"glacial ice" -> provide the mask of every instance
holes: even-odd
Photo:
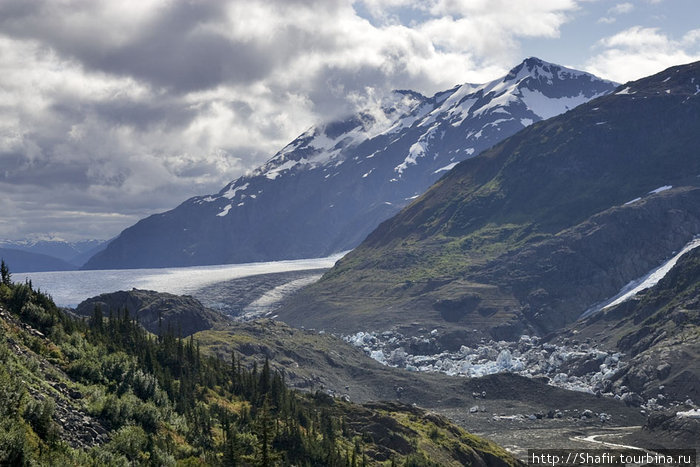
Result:
[[[529,377],[548,377],[551,385],[589,393],[601,392],[609,385],[609,381],[615,373],[625,366],[621,353],[602,351],[584,344],[558,345],[547,343],[541,344],[538,337],[523,335],[518,342],[492,341],[484,341],[475,347],[462,345],[458,351],[452,352],[446,351],[425,355],[409,353],[407,349],[413,344],[421,348],[429,348],[438,336],[431,335],[408,338],[393,330],[380,333],[362,332],[343,337],[347,342],[361,349],[372,358],[386,365],[405,369],[409,371],[439,372],[454,376],[476,377],[505,372],[514,373]],[[568,367],[575,361],[589,361],[602,362],[597,369],[581,376],[567,374]]]
[[[690,409],[692,410],[678,412],[676,413],[676,417],[681,418],[700,419],[700,409]]]

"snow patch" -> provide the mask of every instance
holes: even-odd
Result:
[[[227,192],[222,195],[224,197],[228,199],[233,199],[236,195],[238,192],[242,192],[246,190],[248,188],[249,184],[250,183],[245,183],[245,184],[239,187],[234,188],[233,185],[231,186]]]
[[[409,150],[409,153],[402,163],[395,167],[394,171],[401,175],[406,169],[410,165],[416,165],[418,158],[425,156],[426,150],[426,143],[422,141],[418,141],[411,146]]]
[[[445,171],[448,171],[455,167],[458,163],[459,162],[455,162],[450,164],[449,164],[434,171],[433,173],[437,174],[437,173]]]
[[[228,205],[224,207],[222,211],[215,216],[219,217],[223,217],[227,215],[232,207],[231,203],[230,205],[229,203]]]
[[[673,187],[670,185],[665,185],[649,192],[649,194],[654,194],[659,193],[670,189]]]
[[[529,118],[521,118],[520,122],[521,122],[522,125],[526,127],[532,124],[533,123],[533,119]]]
[[[634,94],[634,91],[630,91],[631,88],[628,86],[617,92],[615,94],[619,95],[623,95]]]
[[[623,204],[625,205],[629,205],[641,200],[641,197],[638,197],[625,203]]]
[[[299,164],[302,161],[289,160],[280,165],[269,170],[265,174],[265,178],[272,180],[276,179],[282,172],[291,168]]]
[[[531,111],[543,119],[547,119],[554,116],[561,114],[598,96],[598,95],[588,98],[581,92],[576,96],[569,96],[557,98],[550,98],[538,91],[534,91],[526,88],[521,89],[522,96],[522,100]]]

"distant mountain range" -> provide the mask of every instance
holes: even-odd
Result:
[[[88,240],[72,242],[61,240],[22,240],[20,241],[0,241],[0,256],[10,265],[10,269],[14,272],[31,272],[78,269],[91,257],[105,247],[107,241],[97,240]]]
[[[528,58],[500,79],[481,85],[465,84],[429,97],[410,91],[397,91],[374,108],[368,108],[348,118],[313,127],[301,135],[255,171],[232,182],[216,194],[191,198],[173,210],[151,216],[126,229],[102,251],[86,262],[86,269],[154,267],[233,263],[323,256],[355,247],[381,222],[397,212],[462,160],[472,157],[531,124],[564,112],[595,97],[610,93],[616,85],[582,72],[545,62],[536,58]]]
[[[524,333],[541,335],[564,328],[595,304],[615,296],[622,287],[665,262],[700,232],[700,62],[674,67],[656,75],[620,86],[614,93],[591,101],[565,114],[532,125],[478,156],[460,163],[417,200],[373,231],[361,245],[344,257],[318,282],[301,291],[278,313],[280,319],[291,324],[346,333],[400,327],[405,332],[434,328],[456,334],[466,346],[485,338],[512,340]]]
[[[0,257],[8,266],[13,273],[72,270],[77,269],[77,266],[57,258],[47,255],[8,248],[0,248]]]

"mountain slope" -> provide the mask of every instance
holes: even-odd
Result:
[[[697,363],[700,358],[700,248],[696,247],[681,257],[676,264],[658,284],[626,302],[606,308],[571,327],[580,338],[589,338],[601,346],[616,349],[631,356],[630,364],[615,378],[618,385],[624,385],[648,398],[657,396],[660,392],[659,387],[663,387],[663,397],[658,399],[660,404],[665,399],[684,401],[689,398],[695,401],[700,400],[700,367]]]
[[[397,91],[384,101],[349,118],[312,128],[293,141],[257,170],[230,183],[217,194],[192,198],[171,211],[152,216],[123,231],[106,249],[87,262],[85,268],[117,268],[230,263],[323,256],[352,248],[361,242],[380,222],[394,214],[459,162],[477,154],[534,122],[559,114],[594,97],[611,92],[615,85],[587,74],[529,57],[501,79],[481,85],[464,84],[429,98],[410,91]]]
[[[0,289],[0,445],[0,465],[322,465],[404,465],[431,466],[436,464],[449,466],[472,465],[499,467],[524,465],[499,446],[464,431],[444,418],[415,407],[395,403],[353,404],[320,393],[306,394],[287,389],[280,375],[265,364],[260,368],[246,369],[240,363],[204,356],[193,339],[177,339],[170,333],[155,339],[125,313],[110,319],[76,320],[61,312],[47,295],[34,291],[29,283],[11,283],[4,274]]]
[[[476,330],[473,337],[514,338],[523,333],[546,333],[570,323],[593,304],[615,295],[622,286],[652,269],[700,232],[700,155],[700,62],[678,67],[620,87],[616,93],[593,100],[565,114],[531,126],[478,156],[461,163],[401,213],[380,225],[359,247],[345,257],[318,282],[295,296],[278,314],[287,323],[347,332],[390,328],[395,324]]]

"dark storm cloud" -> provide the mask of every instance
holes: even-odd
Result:
[[[10,154],[0,154],[0,180],[9,185],[23,185],[47,188],[69,185],[75,188],[86,188],[90,182],[87,175],[87,163],[82,167],[78,167],[74,164],[44,160],[28,162],[23,154]]]
[[[91,12],[95,14],[94,21],[111,20],[100,16],[96,10],[99,3],[81,2],[87,17],[73,18],[70,10],[76,2],[60,5],[50,0],[11,0],[0,4],[0,26],[4,32],[18,38],[39,40],[48,44],[61,55],[77,60],[86,68],[123,76],[130,76],[180,93],[211,88],[223,83],[245,83],[260,79],[268,74],[285,55],[278,52],[279,48],[246,39],[236,40],[226,36],[220,26],[225,17],[226,2],[169,2],[160,9],[158,15],[145,21],[137,30],[128,30],[121,34],[110,29],[121,24],[103,24],[103,37],[92,36],[102,28],[97,24],[92,24],[89,17]],[[110,34],[125,35],[129,36],[116,41],[110,40]]]
[[[131,126],[140,131],[146,131],[158,126],[166,126],[173,129],[187,127],[199,114],[202,109],[184,106],[181,101],[171,99],[153,100],[139,100],[126,96],[111,100],[89,101],[64,100],[53,104],[51,108],[55,113],[73,121],[80,121],[90,116],[111,125],[124,125]]]

